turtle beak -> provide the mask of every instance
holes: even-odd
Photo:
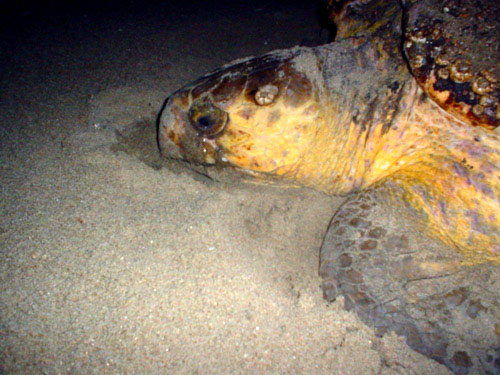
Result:
[[[162,156],[177,159],[186,159],[184,146],[181,140],[186,137],[186,130],[188,127],[187,108],[189,104],[189,91],[178,91],[168,98],[165,103],[163,108],[160,112],[158,130],[158,142]]]

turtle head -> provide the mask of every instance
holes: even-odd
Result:
[[[303,156],[310,146],[315,135],[321,108],[318,102],[318,80],[319,74],[311,73],[311,66],[318,66],[303,59],[316,58],[308,49],[296,48],[291,50],[274,52],[264,56],[235,63],[200,79],[176,92],[167,100],[160,117],[158,132],[158,140],[163,155],[205,165],[230,166],[253,175],[271,175],[292,178],[299,167]]]

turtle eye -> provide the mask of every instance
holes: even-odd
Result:
[[[207,130],[211,128],[216,124],[217,121],[218,120],[211,115],[209,114],[198,118],[195,127],[201,130]]]
[[[210,136],[216,136],[222,132],[228,120],[228,116],[226,112],[215,106],[213,104],[209,99],[202,99],[202,100],[194,102],[189,109],[188,116],[191,124],[201,135]]]

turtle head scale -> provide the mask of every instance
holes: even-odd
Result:
[[[200,164],[230,166],[254,175],[293,176],[298,169],[305,151],[310,149],[312,139],[316,132],[320,115],[319,91],[322,87],[320,75],[311,73],[311,67],[318,64],[304,63],[304,59],[316,59],[311,49],[296,48],[288,51],[275,51],[266,55],[233,63],[186,86],[173,94],[167,101],[160,117],[159,132],[159,144],[163,155]]]

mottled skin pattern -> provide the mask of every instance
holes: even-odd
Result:
[[[339,294],[346,296],[348,308],[356,310],[364,320],[382,332],[391,329],[406,336],[412,347],[444,363],[456,373],[465,374],[480,371],[493,373],[499,371],[500,323],[498,268],[500,261],[500,137],[494,129],[498,124],[494,68],[476,75],[476,81],[489,75],[489,86],[479,95],[472,81],[444,84],[445,76],[441,73],[439,86],[431,81],[445,65],[433,63],[434,44],[427,45],[415,32],[423,31],[433,11],[426,1],[399,2],[349,1],[336,6],[333,17],[338,23],[338,42],[313,48],[296,48],[234,63],[183,88],[170,97],[161,114],[158,132],[159,143],[163,154],[197,163],[230,167],[262,179],[278,179],[320,190],[330,194],[351,195],[333,219],[321,250],[320,269],[325,297],[332,301]],[[458,330],[454,309],[484,328],[489,341],[483,343],[476,335]],[[425,65],[415,56],[429,50]],[[472,90],[466,102],[462,101],[466,89]],[[489,105],[477,108],[481,100]],[[455,67],[450,64],[449,71],[455,74]]]

